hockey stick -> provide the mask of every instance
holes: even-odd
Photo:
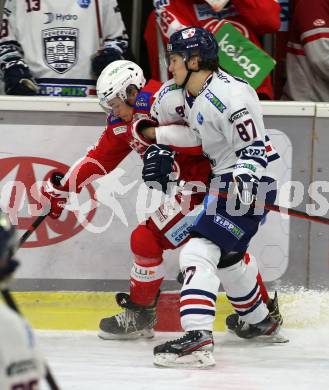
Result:
[[[5,0],[0,0],[0,31],[2,26],[2,21],[4,9],[4,6]]]
[[[36,219],[18,241],[18,245],[16,251],[20,248],[23,244],[31,235],[49,214],[45,214],[36,218]],[[12,296],[10,290],[7,288],[1,289],[1,293],[7,305],[13,310],[23,317],[23,316]],[[45,378],[51,390],[60,390],[47,364],[45,364],[46,373]]]
[[[18,249],[19,249],[33,233],[48,215],[49,214],[45,214],[36,218],[35,220],[30,226],[24,234],[20,237],[17,250]]]
[[[329,219],[324,217],[318,216],[314,216],[310,215],[305,212],[290,208],[274,204],[273,205],[267,204],[257,204],[256,202],[255,207],[288,215],[298,218],[303,219],[322,224],[329,225]],[[211,187],[207,186],[196,185],[192,185],[191,189],[193,192],[193,188],[197,188],[197,192],[207,192],[212,195],[227,199],[229,198],[228,193],[224,191],[213,191]],[[187,183],[183,180],[176,180],[175,182],[179,187],[183,187],[188,190],[186,186]]]

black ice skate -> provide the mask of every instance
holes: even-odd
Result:
[[[185,333],[185,335],[180,338],[173,340],[157,346],[154,349],[154,364],[158,366],[171,367],[177,367],[181,366],[186,367],[192,367],[205,368],[216,365],[212,354],[214,347],[213,336],[211,331],[203,330],[193,330]]]
[[[273,299],[270,298],[268,302],[267,303],[267,307],[272,318],[273,318],[280,322],[280,327],[283,323],[283,319],[279,309],[277,293],[276,291]],[[239,318],[238,314],[234,313],[227,316],[226,321],[226,325],[229,331],[235,332],[239,322],[243,321],[243,320]]]
[[[143,306],[137,305],[131,302],[129,294],[125,293],[118,293],[116,296],[116,300],[119,306],[125,309],[123,312],[111,317],[103,318],[100,322],[99,328],[100,328],[98,335],[100,338],[109,340],[116,339],[135,339],[140,337],[151,338],[154,336],[153,328],[156,322],[156,306],[158,298],[152,306]]]
[[[229,331],[233,332],[242,338],[253,338],[259,336],[270,336],[269,341],[280,343],[288,342],[289,340],[280,334],[279,333],[283,320],[282,316],[279,310],[277,292],[275,292],[274,298],[268,300],[267,305],[269,311],[269,315],[263,320],[264,324],[260,323],[261,324],[249,325],[235,313],[230,315],[226,319],[226,325]],[[266,323],[266,319],[268,319],[268,324],[267,324],[269,328],[266,333],[266,327],[262,326]],[[261,325],[259,327],[264,328],[261,332],[260,329],[256,332],[257,325]]]

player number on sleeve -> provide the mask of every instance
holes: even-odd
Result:
[[[184,106],[177,106],[175,109],[175,110],[179,116],[183,117],[183,119],[185,115]]]
[[[40,10],[40,0],[26,0],[27,10],[27,12],[38,11]]]
[[[169,25],[174,21],[174,17],[168,12],[166,11],[162,11],[160,17],[160,21],[161,27],[164,33],[167,33],[169,28]]]
[[[8,20],[3,18],[1,27],[0,32],[0,38],[3,38],[8,36]]]
[[[255,125],[252,119],[248,119],[241,123],[237,124],[236,127],[237,130],[240,137],[243,141],[247,142],[257,137],[257,133]]]

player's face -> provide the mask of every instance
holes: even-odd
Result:
[[[184,82],[187,74],[187,70],[185,64],[185,62],[182,56],[178,54],[170,54],[169,59],[169,70],[173,75],[174,78],[177,85],[183,85]]]
[[[114,116],[119,118],[125,122],[129,122],[132,120],[133,114],[133,108],[131,107],[127,104],[120,98],[119,97],[115,97],[108,102],[108,106],[109,106]]]

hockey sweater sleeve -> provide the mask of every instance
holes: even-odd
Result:
[[[174,32],[179,30],[189,25],[194,25],[195,23],[187,18],[192,11],[190,3],[187,9],[183,9],[186,7],[184,0],[183,2],[176,1],[172,2],[153,0],[154,5],[156,14],[156,19],[160,29],[163,36],[168,39]]]
[[[12,1],[7,1],[5,5],[3,19],[1,28],[0,33],[0,70],[3,72],[11,67],[15,65],[20,65],[27,66],[24,61],[24,53],[22,47],[18,41],[15,33],[17,20],[16,13],[16,2]]]
[[[280,24],[280,7],[279,3],[275,0],[232,0],[232,2],[241,17],[245,21],[246,25],[250,27],[256,34],[260,36],[266,33],[270,33],[278,31]]]
[[[172,125],[159,126],[155,128],[156,136],[156,141],[158,144],[162,144],[170,146],[174,151],[182,153],[189,155],[203,155],[201,141],[191,130],[188,126],[182,125],[176,125],[174,124]]]
[[[111,48],[116,50],[122,55],[124,55],[128,48],[128,37],[117,0],[102,0],[101,2],[102,8],[101,27],[103,31],[104,41],[103,48]]]
[[[68,191],[79,192],[81,191],[83,187],[102,176],[105,175],[115,169],[120,162],[128,155],[131,150],[127,144],[117,137],[113,136],[112,129],[108,128],[103,133],[95,146],[90,149],[85,157],[79,160],[73,165],[65,176],[63,183],[64,188]]]
[[[310,2],[304,2],[296,6],[294,18],[297,22],[298,29],[300,33],[300,40],[304,48],[308,61],[313,69],[313,71],[321,75],[321,78],[327,82],[329,81],[329,12],[329,4],[327,0],[318,0],[315,5]]]
[[[191,129],[185,124],[184,101],[182,90],[172,79],[164,83],[156,94],[155,99],[151,108],[150,113],[151,117],[156,120],[159,126],[155,128],[157,143],[171,146],[173,150],[186,154],[193,155],[202,155],[202,148],[201,141]]]

